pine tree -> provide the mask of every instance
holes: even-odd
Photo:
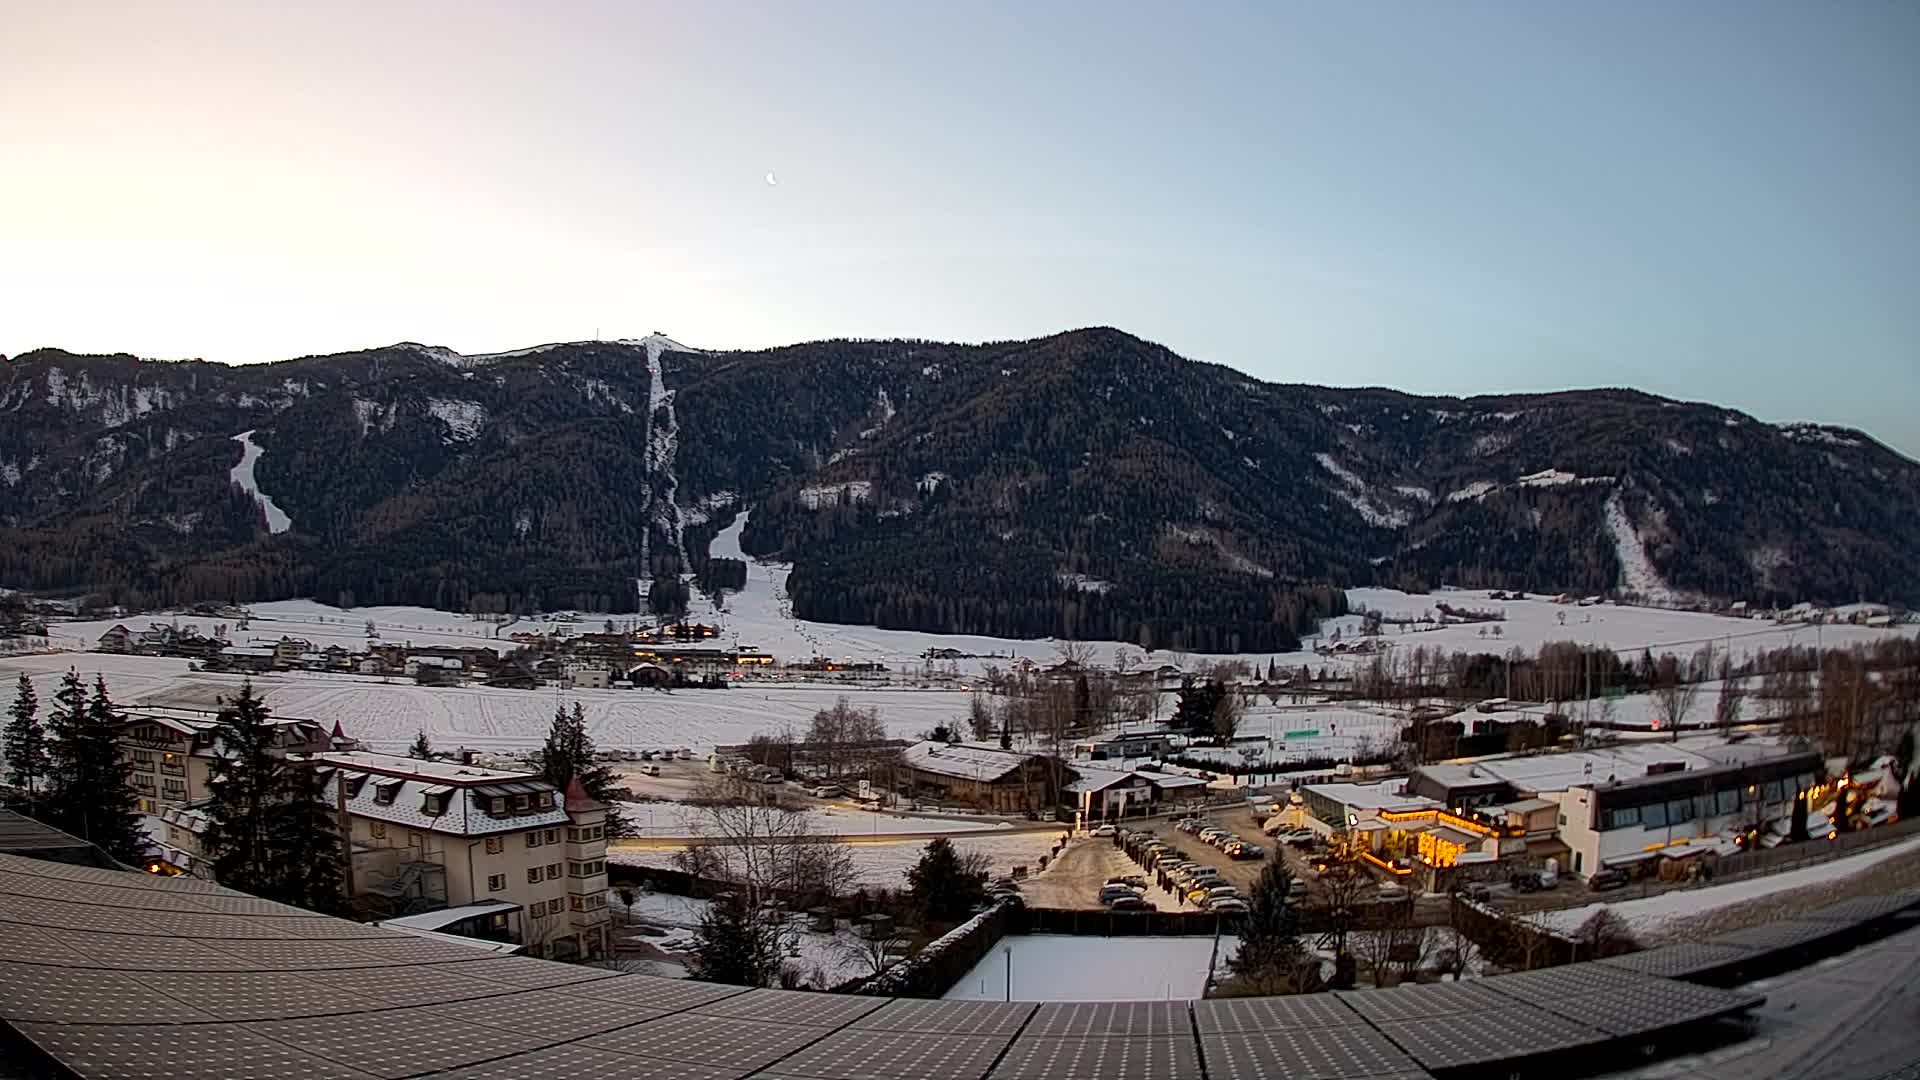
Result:
[[[1308,968],[1299,940],[1299,916],[1288,897],[1294,877],[1277,858],[1264,868],[1248,899],[1249,909],[1240,921],[1238,949],[1230,961],[1230,967],[1237,975],[1265,994],[1303,990],[1300,979]]]
[[[780,964],[777,943],[756,921],[736,894],[728,894],[711,901],[694,934],[694,942],[687,967],[690,977],[702,981],[749,986],[768,986],[778,973]]]
[[[423,728],[417,731],[415,740],[409,748],[407,753],[409,757],[421,760],[430,760],[432,755],[431,745]]]
[[[222,884],[272,900],[328,913],[343,909],[339,830],[320,774],[305,762],[289,760],[274,751],[275,728],[265,705],[247,681],[236,698],[220,709],[214,730],[216,755],[209,767],[207,826],[200,841],[211,857],[215,875]]]
[[[63,679],[47,724],[49,764],[47,794],[40,807],[44,821],[91,842],[121,862],[136,863],[144,858],[148,844],[141,827],[136,798],[128,780],[129,765],[120,759],[116,729],[121,718],[115,710],[103,681],[97,679],[91,701],[77,672],[71,669]]]
[[[319,772],[304,763],[279,762],[280,781],[277,801],[269,810],[267,830],[274,880],[273,899],[322,913],[339,913],[345,908],[339,825],[328,799],[329,789]]]
[[[588,794],[597,801],[613,803],[617,784],[610,769],[596,761],[596,748],[586,729],[583,707],[575,701],[570,714],[564,707],[557,710],[539,760],[543,778],[561,792],[565,790],[571,778],[577,776]],[[626,818],[619,813],[608,813],[606,822],[607,836],[614,837],[626,835]]]
[[[0,745],[14,785],[24,788],[27,794],[27,807],[31,814],[48,776],[50,765],[44,730],[39,722],[37,696],[29,677],[23,672],[19,677],[17,695]]]
[[[213,732],[215,755],[209,766],[207,822],[200,844],[210,856],[215,877],[223,885],[265,897],[275,892],[280,866],[274,852],[272,809],[278,797],[280,760],[272,753],[273,732],[264,703],[255,695],[250,680],[243,683],[239,696],[220,709]]]
[[[945,837],[938,837],[927,844],[919,861],[907,871],[910,898],[929,920],[952,921],[965,917],[984,899],[985,876],[979,859],[962,855]]]

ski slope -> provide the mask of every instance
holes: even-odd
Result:
[[[264,451],[251,440],[255,431],[250,430],[232,437],[243,449],[241,461],[230,470],[230,479],[252,495],[261,506],[264,512],[269,532],[273,534],[286,533],[291,527],[290,517],[259,489],[255,473],[257,463]]]

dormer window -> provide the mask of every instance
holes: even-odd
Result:
[[[530,808],[530,796],[523,794],[514,795],[514,809],[517,811],[524,811]]]
[[[489,808],[491,813],[495,815],[504,815],[507,811],[507,799],[503,796],[496,796],[491,798]]]
[[[394,802],[401,787],[402,781],[395,779],[377,782],[376,786],[375,801],[377,805],[390,805]]]
[[[553,805],[553,795],[549,792],[541,792],[536,796],[537,802],[537,806],[541,809],[550,809]]]
[[[423,801],[422,812],[430,816],[437,816],[445,813],[447,804],[447,795],[426,795]]]

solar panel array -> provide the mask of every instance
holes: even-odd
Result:
[[[1601,966],[1670,979],[1710,981],[1764,960],[1774,959],[1803,948],[1819,946],[1868,926],[1920,907],[1920,890],[1911,889],[1888,894],[1856,897],[1792,918],[1774,920],[1747,928],[1726,932],[1701,942],[1680,943],[1599,961]]]
[[[571,1077],[587,1074],[715,1080],[916,1080],[923,1077],[1029,1080],[1259,1080],[1267,1077],[1410,1078],[1568,1052],[1751,1008],[1759,999],[1658,977],[1750,947],[1715,944],[1625,958],[1464,983],[1405,986],[1391,991],[1183,1002],[1014,1003],[902,1000],[753,989],[634,975],[499,954],[307,913],[193,880],[111,871],[0,855],[0,1019],[80,1076]],[[1850,911],[1865,916],[1885,906],[1860,902]]]

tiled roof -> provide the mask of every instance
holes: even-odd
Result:
[[[906,748],[902,753],[903,764],[915,769],[931,773],[981,781],[997,780],[1019,770],[1029,756],[1016,752],[970,746],[955,746],[927,740]]]
[[[564,826],[569,820],[565,809],[557,802],[549,810],[534,810],[497,818],[487,814],[483,801],[487,796],[476,790],[401,778],[375,775],[345,800],[346,811],[351,814],[419,830],[466,836],[487,836],[541,827]],[[427,814],[422,809],[425,796],[430,792],[446,794],[446,811],[438,815]],[[390,802],[380,802],[379,795],[384,788],[393,788],[395,793]],[[551,791],[543,783],[537,789]]]

